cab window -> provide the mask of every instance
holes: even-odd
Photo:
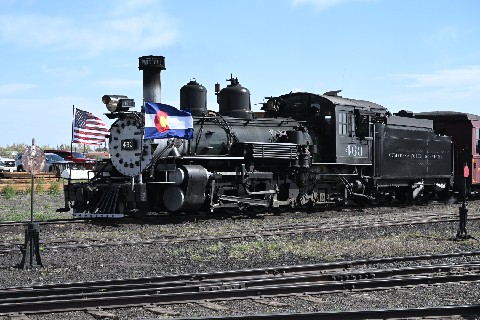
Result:
[[[322,127],[323,129],[323,134],[327,136],[330,136],[332,131],[331,132],[332,124],[332,117],[330,113],[326,114],[325,113],[323,125]]]
[[[339,112],[338,115],[338,133],[341,135],[347,135],[349,132],[348,128],[349,126],[348,116],[346,112]]]
[[[369,117],[366,115],[357,115],[355,119],[356,124],[355,128],[357,137],[368,137],[370,136],[370,132]]]

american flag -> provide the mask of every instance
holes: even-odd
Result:
[[[103,121],[89,112],[78,109],[76,109],[75,114],[75,118],[73,123],[72,138],[72,143],[77,143],[95,145],[99,145],[104,142],[109,131],[107,127]]]

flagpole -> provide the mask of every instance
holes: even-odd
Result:
[[[72,130],[71,138],[71,142],[70,155],[72,154],[73,150],[73,142],[74,134],[73,130],[75,118],[75,108],[73,104],[72,106],[72,114],[74,121],[73,119],[72,123],[71,132]],[[71,164],[70,162],[69,175],[68,183],[70,184],[70,181],[72,173],[72,170],[73,160]]]
[[[140,168],[139,183],[142,184],[143,182],[143,176],[142,171],[143,171],[142,167],[142,163],[143,153],[142,155],[143,149],[143,139],[144,137],[142,136],[140,144],[140,160],[139,158],[140,164]],[[144,121],[142,125],[142,131],[144,131],[145,125],[145,112],[143,112],[143,117]],[[145,100],[143,97],[143,108],[145,108]],[[142,107],[141,108],[142,110]]]

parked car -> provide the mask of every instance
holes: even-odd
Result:
[[[70,161],[68,161],[64,159],[60,156],[56,154],[52,153],[45,153],[45,160],[43,168],[44,173],[45,172],[56,172],[59,176],[61,172],[68,168],[73,163]]]
[[[0,172],[12,172],[17,171],[15,164],[15,159],[7,158],[0,158]]]
[[[58,155],[64,159],[64,160],[73,162],[73,164],[77,164],[86,169],[92,169],[95,163],[94,159],[87,158],[82,154],[78,152],[73,152],[66,150],[59,150],[47,149],[43,151],[46,153],[53,153]]]

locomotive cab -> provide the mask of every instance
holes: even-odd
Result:
[[[335,163],[356,164],[371,164],[372,138],[372,131],[370,128],[370,120],[371,114],[350,106],[343,106],[343,105],[336,108],[336,140],[335,144],[336,148],[335,153],[336,159]]]
[[[349,99],[338,96],[339,91],[332,91],[322,95],[318,95],[310,93],[293,93],[270,99],[264,107],[268,115],[273,112],[273,116],[290,117],[304,123],[313,139],[318,152],[313,161],[320,163],[355,164],[369,165],[372,160],[372,148],[373,134],[372,123],[374,118],[384,116],[387,110],[380,105],[366,101]]]

